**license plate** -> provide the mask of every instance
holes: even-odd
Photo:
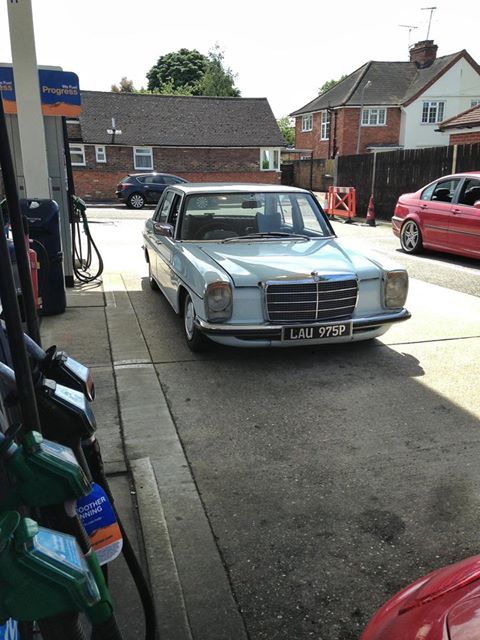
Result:
[[[346,323],[322,324],[324,325],[285,327],[283,330],[282,341],[308,340],[314,340],[334,338],[345,337],[351,336],[352,332],[352,322],[344,322]]]

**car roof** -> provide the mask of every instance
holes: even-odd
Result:
[[[140,173],[128,174],[128,177],[135,177],[150,176],[154,175],[163,176],[169,176],[177,178],[184,180],[184,179],[179,176],[172,174],[160,172],[142,172],[144,173]]]
[[[167,188],[173,188],[182,191],[187,195],[193,193],[230,193],[234,192],[241,193],[290,193],[294,192],[303,193],[309,193],[309,191],[300,188],[282,185],[263,184],[255,183],[250,184],[246,183],[196,183],[189,182],[181,184],[171,185]]]

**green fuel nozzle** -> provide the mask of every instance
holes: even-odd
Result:
[[[71,449],[58,443],[43,439],[42,435],[32,430],[25,435],[21,445],[16,445],[13,440],[14,432],[6,436],[0,433],[0,455],[3,459],[8,470],[14,477],[16,482],[9,493],[2,506],[6,508],[14,508],[24,505],[32,507],[42,507],[59,504],[85,496],[91,491],[91,484],[84,473]]]
[[[0,515],[0,623],[11,617],[20,621],[28,621],[39,620],[69,611],[83,611],[90,619],[97,617],[96,610],[100,604],[100,594],[95,579],[82,554],[75,539],[71,536],[40,527],[35,521],[27,518],[22,519],[18,513],[10,511]]]

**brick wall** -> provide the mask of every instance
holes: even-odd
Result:
[[[398,145],[400,137],[400,126],[401,114],[399,108],[388,108],[386,116],[386,126],[364,126],[360,127],[360,141],[359,154],[367,153],[367,146],[374,144],[387,144]],[[346,108],[341,110],[338,116],[337,127],[337,144],[339,151],[339,155],[351,155],[356,154],[359,126],[360,109],[352,108]]]
[[[153,148],[153,162],[155,171],[174,174],[193,182],[247,182],[276,184],[280,182],[281,173],[273,171],[259,171],[260,151],[256,148],[245,149],[199,148],[184,149],[178,148]],[[108,200],[115,199],[115,188],[119,181],[130,173],[141,173],[134,168],[132,147],[110,145],[106,147],[107,163],[96,163],[94,145],[85,145],[86,167],[73,167],[73,171],[76,193],[86,200]]]
[[[295,147],[300,149],[313,150],[313,157],[326,159],[330,157],[331,153],[330,149],[329,140],[320,140],[321,132],[321,122],[322,116],[321,112],[313,114],[312,130],[307,132],[302,132],[302,118],[301,116],[295,119]]]
[[[473,132],[471,131],[466,133],[456,134],[451,134],[449,138],[449,144],[452,145],[458,144],[457,145],[480,143],[480,131]]]
[[[387,108],[386,126],[361,126],[359,153],[366,153],[368,144],[387,144],[398,145],[400,136],[400,125],[401,113],[399,108]],[[359,125],[360,108],[344,108],[336,110],[336,146],[338,155],[351,155],[356,154]],[[295,129],[295,147],[303,149],[314,149],[313,158],[329,158],[332,152],[334,129],[334,117],[332,113],[330,131],[331,141],[320,141],[321,121],[321,113],[313,113],[313,129],[309,132],[301,132],[302,121],[301,117],[296,118]]]

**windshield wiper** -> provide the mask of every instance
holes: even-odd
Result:
[[[270,238],[277,238],[282,239],[286,238],[291,239],[295,239],[307,241],[311,239],[306,235],[284,232],[277,232],[273,231],[271,232],[265,232],[253,233],[245,235],[232,237],[222,240],[222,244],[223,243],[233,242],[239,240],[257,239]]]

